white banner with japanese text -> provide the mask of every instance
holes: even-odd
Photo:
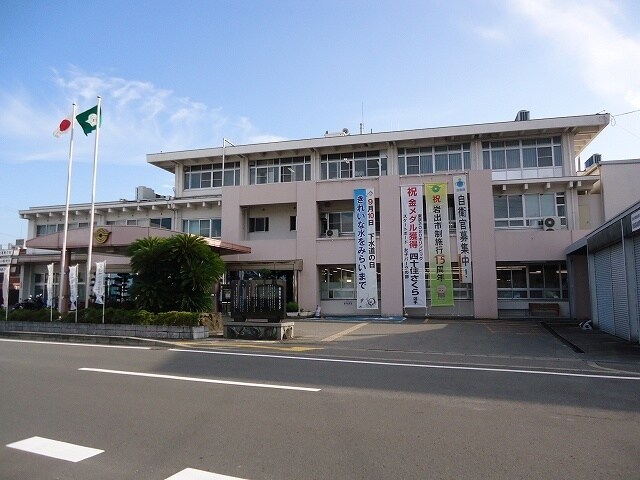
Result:
[[[375,210],[375,198],[374,189],[354,189],[354,214],[355,254],[357,309],[377,309],[378,307],[377,262],[376,239]]]
[[[401,211],[403,267],[403,299],[405,308],[418,307],[426,307],[425,263],[423,213],[423,189],[422,185],[401,186]]]
[[[70,303],[69,308],[70,311],[75,311],[77,308],[78,286],[78,265],[69,267],[69,290],[70,288],[69,299]]]
[[[105,279],[106,261],[101,262],[96,262],[96,269],[95,282],[93,288],[93,292],[95,296],[95,304],[104,304],[105,283]]]
[[[471,237],[470,229],[469,208],[467,192],[467,180],[466,176],[462,175],[453,177],[454,195],[454,201],[456,216],[456,233],[457,241],[458,261],[460,273],[460,283],[467,284],[472,283]]]

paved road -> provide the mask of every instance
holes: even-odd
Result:
[[[202,341],[197,345],[141,349],[0,340],[0,478],[222,480],[222,475],[244,479],[635,478],[640,470],[640,377],[632,371],[633,358],[604,365],[587,359],[546,330],[510,329],[481,323],[425,325],[323,323],[304,327],[297,343]],[[475,331],[478,342],[458,339],[458,344],[443,344],[445,338],[455,340],[455,329]],[[75,462],[50,455],[90,455]],[[505,345],[510,338],[524,337],[518,344]],[[317,333],[302,336],[307,327]]]

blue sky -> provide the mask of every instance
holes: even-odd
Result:
[[[102,96],[103,108],[96,200],[135,199],[135,186],[145,185],[164,195],[172,195],[172,176],[146,163],[146,153],[222,146],[223,137],[237,144],[316,137],[346,127],[356,133],[363,119],[365,131],[384,131],[514,120],[517,110],[529,109],[533,118],[590,114],[607,110],[615,119],[581,156],[583,161],[597,151],[607,160],[640,158],[640,2],[583,0],[398,0],[354,1],[246,0],[125,1],[91,2],[84,1],[5,0],[0,3],[0,245],[27,236],[27,222],[17,215],[21,208],[65,204],[69,137],[54,138],[52,133],[76,101],[80,112],[95,105],[97,95]],[[71,202],[90,203],[94,138],[75,131]]]

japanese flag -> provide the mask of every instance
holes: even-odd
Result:
[[[71,131],[73,118],[71,116],[64,118],[60,123],[58,127],[53,133],[53,135],[57,138],[61,137],[62,135],[67,133]]]

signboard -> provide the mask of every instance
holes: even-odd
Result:
[[[467,194],[467,180],[466,176],[462,175],[453,177],[454,193],[454,201],[456,216],[456,235],[460,274],[460,283],[467,284],[472,282],[471,240],[468,199]]]
[[[423,186],[401,186],[401,211],[403,262],[403,302],[405,308],[414,307],[426,307],[425,260],[424,244]]]
[[[453,295],[453,282],[451,268],[449,232],[449,224],[447,190],[447,182],[443,183],[433,183],[425,184],[425,194],[427,210],[426,214],[429,250],[429,276],[431,303],[433,307],[454,306]]]
[[[375,220],[375,197],[373,189],[354,189],[354,218],[353,216],[355,239],[355,264],[357,309],[375,309],[379,308],[378,301],[377,274],[376,266],[377,262]]]

